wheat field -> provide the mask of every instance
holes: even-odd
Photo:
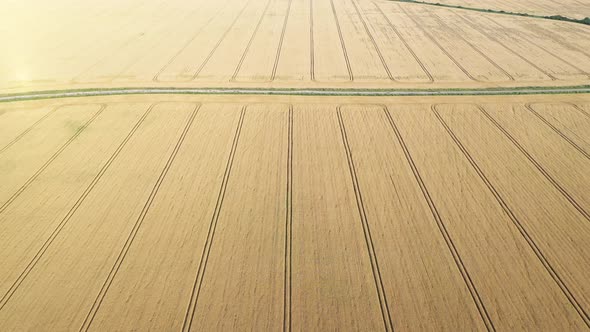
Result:
[[[381,330],[456,330],[517,329],[581,330],[586,327],[585,313],[590,310],[589,261],[590,164],[588,130],[590,102],[588,95],[488,97],[373,98],[251,97],[108,97],[2,104],[0,126],[15,129],[2,135],[0,158],[0,256],[4,258],[0,274],[0,323],[4,330],[284,330]]]
[[[501,11],[522,13],[546,16],[559,15],[576,19],[583,19],[590,16],[590,9],[586,0],[540,1],[533,1],[529,0],[519,1],[493,0],[480,1],[470,0],[437,0],[435,1],[426,1],[424,2],[438,3],[448,5],[462,6],[468,8],[489,9]]]
[[[7,0],[0,7],[0,331],[576,331],[590,330],[590,41],[590,25],[389,0],[180,0],[72,1]],[[589,16],[589,1],[444,0],[445,4],[545,15]]]
[[[497,15],[380,0],[233,0],[188,2],[184,0],[162,1],[128,1],[118,6],[114,0],[73,6],[71,0],[59,0],[49,3],[36,0],[9,3],[3,10],[5,18],[0,26],[6,33],[2,39],[3,50],[0,60],[0,91],[8,92],[70,88],[160,86],[268,87],[308,87],[419,88],[545,86],[588,84],[590,80],[589,28],[583,25],[503,15]],[[38,17],[46,11],[52,14]]]

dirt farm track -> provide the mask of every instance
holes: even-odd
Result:
[[[70,0],[10,0],[0,4],[0,318],[1,331],[590,331],[590,25],[386,0],[111,0],[89,3]],[[489,0],[481,8],[549,15],[590,16],[589,0],[543,1]],[[447,0],[443,3],[477,6],[473,0]]]

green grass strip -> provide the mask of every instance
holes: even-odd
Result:
[[[0,95],[0,102],[10,102],[47,99],[101,96],[124,95],[184,94],[195,95],[247,95],[324,96],[394,97],[405,96],[485,96],[510,95],[557,94],[567,94],[590,93],[590,85],[583,85],[579,86],[559,87],[525,87],[470,89],[461,88],[453,89],[432,89],[428,90],[416,89],[282,89],[244,88],[140,88],[88,89],[54,90]]]

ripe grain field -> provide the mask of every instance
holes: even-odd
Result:
[[[353,98],[344,103],[333,97],[249,97],[161,97],[129,96],[12,103],[2,105],[2,126],[15,122],[21,129],[5,137],[0,162],[2,180],[0,220],[2,247],[0,322],[5,330],[34,329],[65,330],[156,329],[160,330],[295,329],[435,329],[464,330],[547,328],[573,330],[585,329],[590,302],[588,280],[589,191],[587,122],[590,99],[587,95],[497,97]],[[72,131],[73,120],[83,126]],[[15,121],[25,111],[29,116]]]
[[[92,2],[26,0],[5,2],[0,13],[0,274],[0,331],[349,331],[522,331],[590,331],[590,52],[589,25],[384,0],[141,0]],[[586,0],[520,2],[493,0],[489,7],[544,14],[585,13],[590,7]],[[444,0],[452,4],[475,5],[472,0]]]
[[[533,1],[529,0],[519,1],[493,0],[480,1],[472,0],[437,0],[433,1],[423,1],[429,3],[446,5],[461,6],[466,8],[485,9],[489,9],[499,11],[547,16],[558,15],[578,19],[583,19],[590,16],[590,9],[586,0],[574,0],[552,1]]]
[[[585,84],[589,82],[588,26],[529,18],[489,14],[424,5],[380,0],[225,0],[216,2],[175,0],[165,2],[154,0],[117,5],[110,1],[75,7],[67,0],[59,0],[50,4],[34,0],[9,3],[3,11],[6,20],[1,23],[3,52],[0,64],[0,90],[4,93],[46,89],[70,88],[173,86],[196,87],[302,87],[427,88],[545,86]],[[44,10],[52,14],[44,17]]]

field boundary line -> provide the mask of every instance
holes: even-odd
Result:
[[[428,84],[429,83],[433,83],[434,79],[432,75],[423,63],[415,53],[412,47],[408,43],[398,30],[393,24],[389,18],[375,1],[372,1],[373,4],[384,18],[390,27],[402,42],[408,51],[413,57],[424,72],[427,76],[429,80]]]
[[[246,111],[248,106],[244,105],[241,110],[232,145],[227,162],[221,185],[219,190],[215,208],[210,222],[206,241],[201,256],[196,276],[193,285],[188,305],[182,325],[182,331],[186,332],[190,331],[194,317],[196,312],[198,299],[203,281],[205,276],[206,269],[213,242],[217,224],[219,218],[231,172],[243,124]]]
[[[551,123],[543,116],[536,111],[533,106],[533,103],[526,103],[525,106],[527,110],[528,110],[537,117],[545,124],[549,127],[566,141],[586,158],[590,160],[590,154],[589,154],[566,135],[560,130]],[[566,105],[568,104],[563,104]]]
[[[385,105],[380,105],[386,116],[390,126],[394,133],[404,153],[404,155],[411,169],[415,179],[430,210],[436,224],[450,252],[462,278],[463,279],[482,320],[488,331],[495,331],[494,325],[490,317],[478,291],[451,237],[431,195],[417,167],[406,143],[390,112],[389,108]]]
[[[288,332],[292,330],[291,319],[292,278],[292,241],[293,201],[292,197],[293,187],[293,105],[290,104],[288,114],[288,145],[287,160],[286,207],[285,257],[284,286],[284,320],[283,331]]]
[[[107,293],[127,255],[140,228],[149,212],[162,184],[165,180],[168,173],[186,137],[202,104],[196,104],[185,125],[173,150],[170,154],[154,186],[137,219],[109,273],[101,288],[79,331],[87,331],[92,323]]]
[[[588,315],[548,260],[512,210],[481,169],[474,159],[442,117],[438,112],[437,105],[432,105],[431,110],[437,118],[455,144],[474,169],[479,177],[494,197],[504,212],[516,227],[527,243],[551,277],[556,283],[562,292],[588,327],[590,327],[590,318]],[[479,105],[474,105],[485,114],[488,113]]]
[[[67,105],[61,105],[59,106],[53,107],[47,114],[43,116],[30,126],[18,135],[11,141],[4,146],[4,147],[0,149],[0,154],[1,154],[11,146],[13,145],[28,133],[35,127],[44,120],[50,116],[60,108],[65,106]]]
[[[569,193],[566,189],[562,187],[560,183],[551,176],[546,170],[514,137],[498,122],[480,105],[475,105],[479,110],[496,128],[499,131],[525,156],[528,161],[535,166],[540,173],[552,184],[554,188],[558,190],[568,201],[586,220],[590,221],[590,215]],[[589,318],[590,323],[590,315]]]
[[[84,130],[107,108],[106,104],[89,104],[87,105],[100,106],[100,108],[83,124],[81,128],[79,128],[65,143],[64,142],[39,169],[5,202],[0,206],[0,214],[5,211],[8,206],[15,200],[27,189],[30,184],[34,182],[43,171],[71,144],[78,136],[84,132]],[[60,109],[64,107],[77,106],[87,106],[85,105],[67,105],[58,107],[55,109]]]
[[[550,80],[555,81],[559,79],[557,78],[547,71],[531,61],[531,60],[522,55],[505,44],[497,38],[493,36],[483,29],[482,27],[478,26],[463,16],[458,13],[454,12],[452,13],[459,18],[474,30],[478,32],[483,35],[490,40],[502,46],[504,49],[513,54],[530,65],[541,73],[548,77]]]
[[[101,89],[75,89],[17,93],[0,95],[0,103],[35,100],[82,97],[124,95],[156,95],[160,94],[213,95],[258,95],[313,96],[388,96],[392,97],[399,96],[481,96],[516,95],[554,94],[583,94],[590,93],[590,85],[580,85],[582,86],[546,87],[522,87],[467,89],[460,88],[452,89],[340,89],[316,89],[312,88],[308,89],[254,88],[181,88],[167,87],[157,88],[149,87]]]
[[[144,113],[122,142],[96,175],[88,186],[54,230],[19,276],[0,300],[0,311],[3,308],[37,263],[42,257],[48,248],[73,216],[86,198],[97,184],[134,134],[154,107],[156,105],[161,103],[153,103]]]
[[[439,43],[437,39],[433,37],[431,33],[426,30],[413,16],[409,14],[407,10],[402,7],[404,6],[398,5],[399,8],[403,13],[406,16],[413,22],[419,30],[423,32],[425,36],[433,42],[462,72],[470,79],[476,82],[482,82],[476,78],[462,65]]]
[[[327,96],[471,96],[486,95],[490,96],[503,95],[563,94],[583,94],[590,93],[590,87],[586,86],[572,87],[519,87],[462,89],[464,88],[422,90],[418,89],[357,89],[321,88],[317,89],[311,88],[307,89],[289,88],[268,88],[178,88],[171,87],[155,88],[150,87],[140,88],[117,88],[79,89],[29,92],[0,95],[0,103],[35,100],[100,96],[127,95],[159,95],[163,94],[180,95],[184,94],[189,95],[274,95]]]
[[[385,330],[390,331],[394,330],[393,324],[382,279],[377,256],[364,204],[352,153],[348,140],[348,136],[342,115],[341,105],[339,105],[336,111],[340,129],[342,141],[348,163],[352,183],[356,200],[357,206],[367,248],[367,253],[369,257],[376,289]]]

